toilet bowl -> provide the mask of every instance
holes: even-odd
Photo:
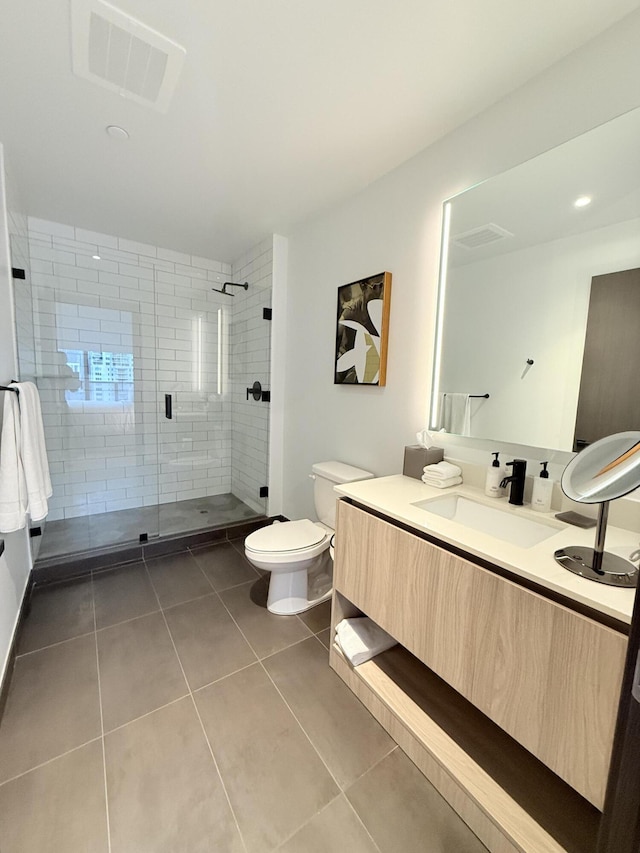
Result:
[[[271,572],[267,605],[269,610],[280,615],[299,613],[312,607],[329,597],[331,593],[330,582],[327,590],[310,600],[308,593],[308,577],[310,570],[319,569],[324,557],[328,556],[329,543],[332,533],[318,524],[305,520],[277,523],[261,529],[250,535],[245,542],[245,553],[250,562],[257,568]]]
[[[320,521],[306,519],[274,523],[251,534],[245,539],[245,556],[257,568],[271,572],[267,604],[268,611],[278,615],[290,615],[303,612],[328,599],[332,591],[332,554],[329,549],[334,536],[335,516],[334,484],[358,481],[374,477],[371,473],[340,462],[327,462],[313,464],[311,477],[314,481],[314,501]]]

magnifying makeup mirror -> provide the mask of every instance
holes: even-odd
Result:
[[[600,583],[621,587],[637,587],[639,570],[634,564],[624,558],[604,551],[607,520],[610,501],[623,496],[640,486],[640,432],[630,431],[608,436],[590,445],[570,461],[563,473],[560,484],[565,495],[575,501],[589,504],[600,503],[594,549],[579,546],[569,546],[554,552],[556,561],[573,573]]]

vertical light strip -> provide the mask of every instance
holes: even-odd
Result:
[[[197,391],[202,392],[202,363],[203,359],[202,338],[202,317],[198,317],[197,324]]]
[[[192,323],[193,353],[193,387],[196,392],[202,392],[202,363],[203,359],[202,342],[202,317],[194,317]]]
[[[222,319],[222,308],[218,308],[218,325],[217,348],[217,391],[218,395],[222,395],[222,330],[223,326]]]
[[[434,353],[430,415],[428,423],[430,429],[437,429],[439,421],[440,391],[440,378],[443,337],[444,315],[448,259],[451,210],[451,202],[445,202],[443,208],[443,220],[441,250],[441,258],[439,278]]]

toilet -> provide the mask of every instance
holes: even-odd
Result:
[[[318,522],[307,519],[274,523],[250,534],[245,541],[245,554],[250,563],[257,568],[271,572],[267,604],[268,611],[280,615],[290,615],[304,612],[329,598],[332,590],[333,544],[336,504],[334,485],[373,478],[373,473],[339,462],[329,461],[313,464],[310,477],[314,482],[314,499]]]

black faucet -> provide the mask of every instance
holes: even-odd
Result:
[[[526,469],[526,460],[520,459],[514,459],[513,461],[506,463],[509,466],[513,466],[513,474],[503,479],[500,484],[500,488],[505,488],[509,482],[511,484],[509,498],[509,503],[516,505],[523,505],[523,500],[525,483]]]

